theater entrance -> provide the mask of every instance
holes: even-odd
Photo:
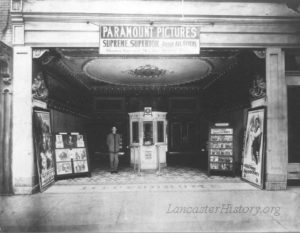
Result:
[[[117,182],[123,180],[123,182],[139,182],[146,177],[154,182],[157,175],[166,182],[186,182],[210,179],[208,175],[209,138],[209,128],[216,123],[227,123],[233,129],[232,160],[235,178],[226,172],[211,175],[222,177],[221,181],[227,178],[240,180],[244,126],[246,115],[246,110],[251,104],[251,96],[248,91],[260,82],[264,83],[265,69],[265,60],[257,56],[251,49],[202,49],[200,55],[186,56],[133,56],[123,57],[109,56],[105,57],[98,55],[97,48],[45,48],[42,55],[33,59],[33,76],[43,79],[48,92],[48,105],[51,114],[52,132],[83,132],[87,137],[87,145],[91,174],[91,178],[80,178],[71,182],[85,183]],[[140,175],[138,163],[133,163],[135,149],[133,147],[138,140],[144,141],[146,136],[143,130],[150,131],[155,136],[148,140],[162,141],[167,149],[160,151],[162,162],[159,167],[153,164],[153,168],[148,171],[143,170]],[[107,143],[107,136],[111,131],[112,127],[116,127],[121,137],[118,170],[120,174],[111,174],[109,154]],[[134,118],[134,113],[139,113],[141,117],[149,119],[140,122]],[[146,148],[153,145],[146,145],[148,141],[142,144]],[[63,184],[70,181],[58,181]],[[163,119],[158,118],[163,114]]]
[[[33,134],[32,107],[49,110],[50,114],[52,132],[84,132],[87,136],[87,145],[92,171],[105,164],[107,170],[108,162],[106,137],[112,126],[116,126],[122,136],[122,149],[124,156],[120,158],[120,167],[131,168],[129,157],[129,117],[127,113],[144,111],[144,107],[151,107],[153,111],[167,112],[167,120],[168,150],[166,154],[167,167],[180,167],[184,166],[206,172],[208,168],[209,130],[215,123],[228,123],[233,130],[232,160],[237,174],[241,171],[242,147],[246,123],[247,110],[257,107],[266,107],[266,166],[261,166],[266,171],[252,172],[256,169],[250,166],[249,174],[260,174],[265,180],[261,182],[269,190],[286,189],[287,179],[287,129],[288,114],[286,106],[287,98],[285,72],[286,57],[285,52],[299,48],[298,11],[296,4],[288,4],[283,1],[248,1],[244,8],[239,1],[223,1],[219,4],[209,1],[186,1],[170,3],[169,1],[128,1],[128,7],[123,8],[123,2],[98,1],[86,2],[72,1],[72,7],[64,1],[57,1],[55,9],[50,0],[36,2],[22,1],[13,1],[11,12],[11,24],[13,55],[13,83],[4,70],[4,84],[12,87],[4,90],[13,93],[12,104],[12,181],[14,193],[27,193],[38,187]],[[230,145],[225,143],[214,149],[225,149]],[[33,102],[33,90],[40,99]],[[296,64],[300,61],[295,54]],[[214,137],[223,140],[227,137]],[[212,158],[215,164],[217,156]]]

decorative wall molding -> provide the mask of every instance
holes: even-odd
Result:
[[[125,9],[123,6],[124,1],[120,0],[114,1],[87,1],[71,0],[67,1],[55,0],[44,0],[42,1],[24,1],[24,4],[28,12],[40,12],[40,8],[45,9],[42,13],[47,12],[51,13],[56,12],[60,14],[67,11],[70,15],[75,12],[81,12],[84,8],[86,13],[95,15],[95,20],[91,20],[88,22],[99,22],[96,17],[103,14],[110,16],[114,14],[118,14],[118,18],[128,18],[129,15],[146,16],[158,14],[157,9],[159,9],[159,14],[164,15],[168,14],[172,16],[176,16],[185,21],[192,17],[199,15],[203,15],[209,17],[207,13],[219,16],[223,20],[227,18],[234,18],[234,16],[240,16],[248,18],[252,16],[258,18],[271,18],[283,16],[290,17],[295,16],[294,12],[289,9],[285,3],[278,4],[278,0],[269,0],[245,1],[241,0],[237,1],[220,1],[225,3],[223,4],[214,4],[214,2],[208,1],[185,1],[183,8],[182,1],[175,1],[172,8],[168,1],[150,1],[143,2],[131,0],[127,0]],[[147,19],[148,24],[151,23],[156,23],[156,18]],[[289,0],[289,2],[297,2],[297,0]],[[141,9],[138,13],[135,9]],[[242,3],[244,7],[240,7]],[[296,7],[288,5],[292,8]],[[38,5],[33,3],[38,2]],[[54,9],[53,5],[57,6]],[[184,13],[184,19],[182,16]]]
[[[9,91],[11,94],[11,92],[12,86],[11,88],[12,80],[12,49],[6,45],[0,42],[0,78],[3,83],[2,93]]]
[[[259,58],[261,59],[265,59],[266,57],[266,51],[264,50],[253,50],[254,54]]]
[[[11,139],[12,135],[12,126],[11,128],[12,120],[12,49],[8,46],[0,41],[0,104],[0,164],[0,168],[2,171],[2,175],[0,175],[0,194],[12,194],[12,171],[11,167],[12,149],[11,151],[12,145]]]
[[[12,80],[9,68],[8,59],[5,58],[1,58],[1,55],[0,58],[0,75],[4,84],[6,85],[10,85]]]
[[[253,81],[252,87],[250,88],[249,92],[252,99],[256,99],[265,97],[266,95],[266,82],[262,75],[258,75],[260,74],[256,75]]]
[[[43,100],[47,100],[49,93],[48,88],[47,88],[44,76],[45,75],[41,72],[40,72],[33,78],[32,85],[32,95],[34,99]]]
[[[21,12],[23,8],[23,0],[11,0],[11,12]]]
[[[59,112],[68,113],[72,115],[77,116],[88,119],[92,118],[91,117],[91,115],[86,112],[83,112],[79,109],[73,106],[71,106],[60,101],[53,99],[49,98],[47,102],[47,106],[51,109],[59,111]]]
[[[46,52],[49,52],[49,49],[33,49],[33,54],[32,52],[33,59],[37,59],[42,57]]]
[[[201,27],[201,46],[206,48],[227,47],[235,47],[262,48],[270,46],[285,47],[300,46],[300,41],[298,26],[300,22],[298,0],[288,0],[297,4],[286,4],[279,0],[243,1],[221,1],[222,5],[209,1],[186,1],[183,9],[179,1],[174,1],[173,6],[179,7],[170,7],[169,1],[138,1],[130,0],[126,1],[126,7],[121,7],[124,1],[85,1],[73,0],[67,1],[55,0],[31,1],[12,0],[12,18],[17,17],[17,13],[23,13],[19,15],[25,23],[26,37],[25,42],[36,47],[97,47],[99,43],[99,31],[92,22],[100,22],[106,24],[114,24],[118,23],[127,24],[134,22],[145,24],[153,23],[158,24],[190,24]],[[181,16],[184,9],[184,19]],[[13,19],[13,25],[18,22]],[[134,10],[142,8],[140,12]]]

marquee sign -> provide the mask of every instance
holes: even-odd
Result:
[[[157,55],[161,54],[172,55],[180,54],[184,55],[189,54],[199,54],[200,50],[199,27],[193,26],[164,26],[160,25],[156,26],[144,25],[100,25],[100,42],[99,53],[108,55],[119,54],[142,54]]]

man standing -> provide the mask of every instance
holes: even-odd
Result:
[[[118,156],[120,141],[120,135],[116,133],[117,131],[117,129],[114,125],[112,128],[112,133],[108,134],[107,139],[108,151],[109,149],[110,163],[111,173],[118,173],[117,168],[118,170],[118,162],[119,164]]]

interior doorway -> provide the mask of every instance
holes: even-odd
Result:
[[[288,178],[292,184],[295,180],[299,180],[300,176],[300,152],[299,154],[300,145],[299,141],[300,135],[300,121],[299,123],[300,115],[300,104],[299,100],[300,96],[300,86],[292,86],[288,87],[288,149],[289,147],[288,154]]]

